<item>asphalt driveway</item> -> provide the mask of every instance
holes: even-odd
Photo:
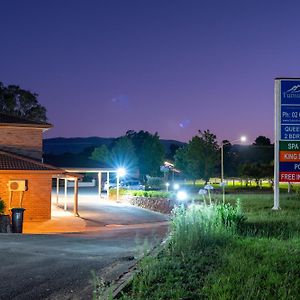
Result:
[[[1,263],[0,274],[0,299],[91,299],[93,289],[91,272],[93,271],[106,282],[117,278],[135,264],[137,258],[141,256],[145,248],[149,248],[159,243],[166,235],[168,228],[167,217],[163,215],[124,204],[108,203],[104,201],[100,203],[92,197],[85,198],[79,197],[79,215],[86,224],[86,231],[78,233],[52,234],[47,235],[43,234],[0,234],[0,259]],[[72,209],[71,200],[67,209]]]

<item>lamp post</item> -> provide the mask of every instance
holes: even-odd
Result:
[[[116,200],[118,203],[119,199],[119,189],[120,177],[124,176],[126,174],[126,170],[123,168],[119,168],[117,171],[117,200]]]
[[[244,136],[242,136],[238,139],[234,140],[233,141],[224,143],[222,141],[221,150],[221,181],[222,191],[223,205],[225,202],[225,190],[224,173],[224,146],[230,144],[234,142],[241,141],[239,142],[244,142],[248,139]]]

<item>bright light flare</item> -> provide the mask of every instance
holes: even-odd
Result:
[[[173,190],[178,190],[180,186],[178,185],[180,184],[174,184],[173,188],[175,189]]]
[[[188,196],[186,192],[184,191],[178,191],[176,195],[176,196],[179,201],[183,201],[187,199]]]
[[[247,141],[247,137],[245,136],[241,136],[240,141],[242,142],[246,142]]]
[[[126,171],[125,168],[118,168],[117,171],[117,175],[120,177],[122,177],[126,175]]]

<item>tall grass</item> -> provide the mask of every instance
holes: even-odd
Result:
[[[202,289],[205,277],[217,266],[221,264],[222,258],[218,253],[229,241],[233,236],[236,231],[238,218],[236,216],[240,214],[239,210],[227,205],[221,209],[220,205],[211,206],[199,205],[192,205],[187,209],[182,206],[176,208],[173,215],[170,232],[170,241],[157,258],[148,257],[140,263],[141,273],[135,277],[130,288],[121,299],[199,299],[204,296]]]
[[[300,289],[300,242],[299,233],[300,225],[299,221],[300,203],[296,196],[283,197],[281,205],[284,209],[277,211],[272,211],[272,198],[268,195],[241,195],[237,205],[233,204],[238,197],[226,198],[232,204],[207,206],[203,205],[192,205],[188,208],[178,207],[174,212],[170,230],[170,241],[157,258],[148,258],[140,264],[141,272],[134,279],[131,285],[121,299],[287,299],[299,299]],[[246,212],[247,220],[242,212]]]

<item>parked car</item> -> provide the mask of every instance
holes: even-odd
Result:
[[[109,185],[109,189],[115,188],[117,187],[117,183],[113,181],[109,181]],[[103,187],[102,186],[103,191],[107,191],[108,187],[108,182],[106,181],[105,180]]]
[[[122,181],[121,186],[122,188],[130,190],[145,190],[145,186],[138,180],[125,180],[127,181]]]

